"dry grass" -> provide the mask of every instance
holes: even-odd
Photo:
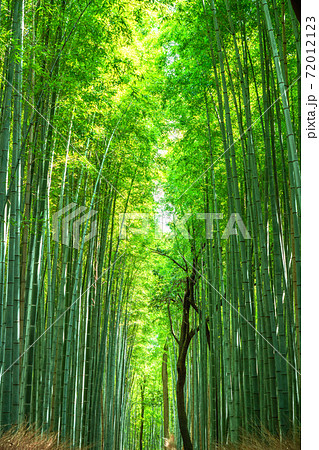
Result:
[[[258,434],[251,435],[245,434],[241,440],[240,444],[229,444],[225,446],[217,446],[216,449],[221,450],[300,450],[301,446],[300,435],[291,436],[286,438],[281,442],[279,438],[270,434],[268,431],[259,431]]]
[[[0,438],[0,450],[12,449],[27,450],[66,450],[74,447],[71,446],[67,443],[58,443],[58,438],[56,434],[50,433],[43,435],[33,427],[28,427],[24,425],[17,430],[14,428],[4,433]],[[301,446],[300,441],[300,437],[298,436],[288,438],[281,442],[279,438],[275,437],[268,432],[265,431],[254,435],[245,435],[242,439],[240,444],[230,444],[222,446],[213,446],[214,450],[300,450]],[[173,438],[172,440],[172,447],[167,448],[176,448]]]
[[[58,442],[58,438],[56,434],[52,433],[42,434],[33,427],[28,427],[24,425],[18,428],[20,429],[13,428],[1,435],[0,440],[0,450],[8,449],[31,450],[46,450],[53,449],[65,450],[71,448],[68,443],[60,444]]]

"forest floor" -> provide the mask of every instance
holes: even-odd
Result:
[[[72,448],[68,443],[58,443],[58,437],[56,433],[51,433],[44,436],[34,430],[27,429],[26,427],[22,427],[17,433],[14,428],[13,428],[0,437],[0,450],[12,449],[27,450],[50,450],[48,449],[64,450]],[[246,436],[241,444],[232,444],[220,446],[214,446],[214,450],[299,450],[301,447],[300,438],[295,438],[287,439],[281,442],[278,438],[266,433],[263,440],[261,440],[253,436]]]

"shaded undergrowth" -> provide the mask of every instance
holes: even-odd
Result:
[[[35,427],[23,425],[18,429],[14,427],[4,433],[0,437],[0,450],[10,449],[29,450],[51,450],[49,449],[64,450],[74,448],[69,442],[59,442],[57,433],[49,433],[41,434]],[[242,437],[241,442],[237,444],[215,445],[211,448],[215,450],[300,450],[301,446],[301,441],[299,435],[290,436],[281,441],[279,437],[274,436],[266,431],[255,434],[247,434]],[[177,448],[174,446],[170,447],[168,441],[168,448]],[[88,450],[88,446],[84,448]]]
[[[300,434],[291,434],[281,440],[278,436],[275,436],[266,430],[256,430],[256,432],[251,434],[244,432],[241,440],[239,444],[232,444],[215,446],[216,450],[301,450],[301,443]]]
[[[36,428],[32,426],[23,425],[18,428],[13,427],[9,430],[3,433],[0,437],[0,450],[8,449],[31,450],[42,450],[57,449],[64,450],[68,449],[73,448],[68,442],[61,443],[58,439],[58,435],[55,433],[49,433],[41,434]]]

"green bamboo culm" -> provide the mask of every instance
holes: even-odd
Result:
[[[300,29],[290,0],[220,1],[215,0],[129,3],[119,0],[96,6],[95,2],[3,0],[0,9],[0,413],[1,433],[16,425],[35,426],[39,433],[54,432],[59,443],[69,442],[71,448],[122,449],[128,450],[164,448],[165,440],[185,450],[204,449],[240,442],[242,435],[260,433],[261,445],[266,445],[267,433],[283,444],[288,435],[300,432],[301,371],[300,115]],[[160,208],[175,215],[183,224],[167,223],[163,234],[156,217]]]

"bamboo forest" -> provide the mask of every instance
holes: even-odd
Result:
[[[123,450],[194,449],[300,449],[301,340],[300,149],[301,122],[300,3],[294,0],[1,0],[0,5],[0,385],[1,448],[37,449],[58,448]],[[30,438],[29,444],[14,443],[19,433],[22,440]]]

